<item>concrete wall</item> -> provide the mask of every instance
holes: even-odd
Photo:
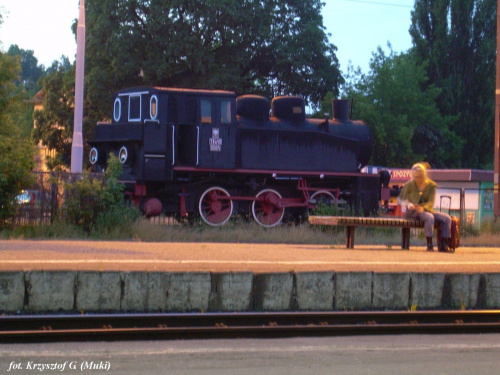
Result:
[[[133,312],[246,311],[358,310],[459,309],[481,309],[500,308],[500,273],[469,274],[421,273],[328,272],[271,273],[255,274],[246,272],[232,273],[103,272],[91,271],[18,271],[14,272],[0,272],[0,312]]]

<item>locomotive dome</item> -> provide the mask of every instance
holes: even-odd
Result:
[[[273,99],[271,105],[271,115],[276,118],[292,122],[298,124],[305,122],[306,118],[305,109],[305,102],[303,98],[298,96],[281,96]]]
[[[244,95],[236,98],[236,112],[237,116],[241,116],[257,121],[263,122],[269,119],[270,104],[268,99],[262,96],[256,95]]]

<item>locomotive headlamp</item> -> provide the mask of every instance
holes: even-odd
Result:
[[[122,164],[123,164],[127,161],[128,157],[128,151],[126,147],[124,146],[122,146],[119,152],[119,159]]]
[[[98,160],[98,151],[95,147],[90,150],[89,159],[91,164],[94,165]]]

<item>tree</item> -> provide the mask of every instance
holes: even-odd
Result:
[[[20,60],[21,68],[21,74],[20,79],[17,83],[23,87],[28,93],[28,95],[33,96],[39,91],[40,87],[38,84],[39,79],[44,75],[45,70],[43,65],[38,65],[38,60],[34,55],[34,51],[30,50],[25,50],[18,47],[18,45],[11,45],[9,48],[7,53],[12,56],[18,56]]]
[[[15,80],[19,78],[20,70],[20,66],[17,59],[0,51],[0,227],[5,226],[10,218],[15,212],[15,196],[19,194],[22,189],[28,187],[32,181],[30,172],[32,167],[32,147],[28,141],[19,136],[19,131],[14,125],[14,119],[23,104],[21,96],[15,85]]]
[[[338,89],[343,80],[339,71],[339,64],[335,54],[336,47],[328,42],[327,36],[324,31],[321,9],[322,5],[319,1],[279,1],[274,4],[274,9],[270,18],[271,22],[270,28],[271,32],[267,42],[266,54],[262,56],[257,56],[253,63],[257,79],[261,80],[259,90],[266,92],[270,96],[293,94],[305,96],[311,104],[318,104],[328,91],[338,94]]]
[[[118,2],[114,0],[87,1],[87,55],[86,66],[90,108],[90,116],[101,119],[107,115],[112,92],[129,86],[147,85],[234,90],[238,93],[258,93],[268,96],[284,94],[302,94],[311,104],[317,104],[328,91],[338,92],[338,87],[342,80],[333,45],[328,43],[322,22],[320,0],[205,0],[201,1],[153,0],[126,0]]]
[[[18,59],[21,66],[21,73],[19,79],[15,79],[16,89],[24,98],[25,103],[28,103],[40,89],[38,82],[45,72],[45,69],[43,65],[38,65],[38,61],[34,55],[33,50],[24,50],[15,45],[11,45],[8,50],[7,54]],[[19,112],[15,120],[15,124],[21,131],[21,135],[30,139],[33,127],[33,105],[25,105],[23,109]]]
[[[462,167],[474,168],[483,167],[492,167],[493,155],[495,74],[496,42],[496,0],[416,0],[412,16],[412,24],[410,30],[414,45],[413,52],[418,62],[427,64],[428,85],[434,85],[442,90],[437,100],[438,106],[442,114],[456,117],[450,128],[465,141],[464,151],[460,159]]]
[[[364,120],[371,128],[374,141],[373,164],[392,167],[405,167],[421,160],[427,161],[434,167],[455,167],[461,151],[461,140],[447,127],[452,118],[441,115],[435,103],[440,90],[431,85],[426,87],[427,79],[425,66],[417,65],[412,55],[407,53],[396,54],[392,50],[388,57],[379,46],[370,63],[370,72],[366,75],[350,70],[346,95],[354,99],[353,118]]]
[[[60,166],[69,166],[71,159],[71,150],[74,121],[74,95],[75,73],[74,66],[70,65],[65,59],[60,62],[55,61],[52,66],[48,69],[48,74],[42,78],[43,102],[43,110],[34,112],[34,117],[36,126],[33,130],[33,138],[36,143],[40,141],[49,148],[56,151],[56,158],[49,158],[47,163],[50,170]]]

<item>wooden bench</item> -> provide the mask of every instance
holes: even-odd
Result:
[[[401,248],[408,250],[410,245],[410,228],[424,228],[424,222],[416,219],[391,218],[377,217],[354,217],[332,216],[309,216],[309,223],[313,225],[340,226],[346,226],[346,247],[352,249],[354,246],[355,228],[360,226],[369,227],[402,228],[402,237]]]

